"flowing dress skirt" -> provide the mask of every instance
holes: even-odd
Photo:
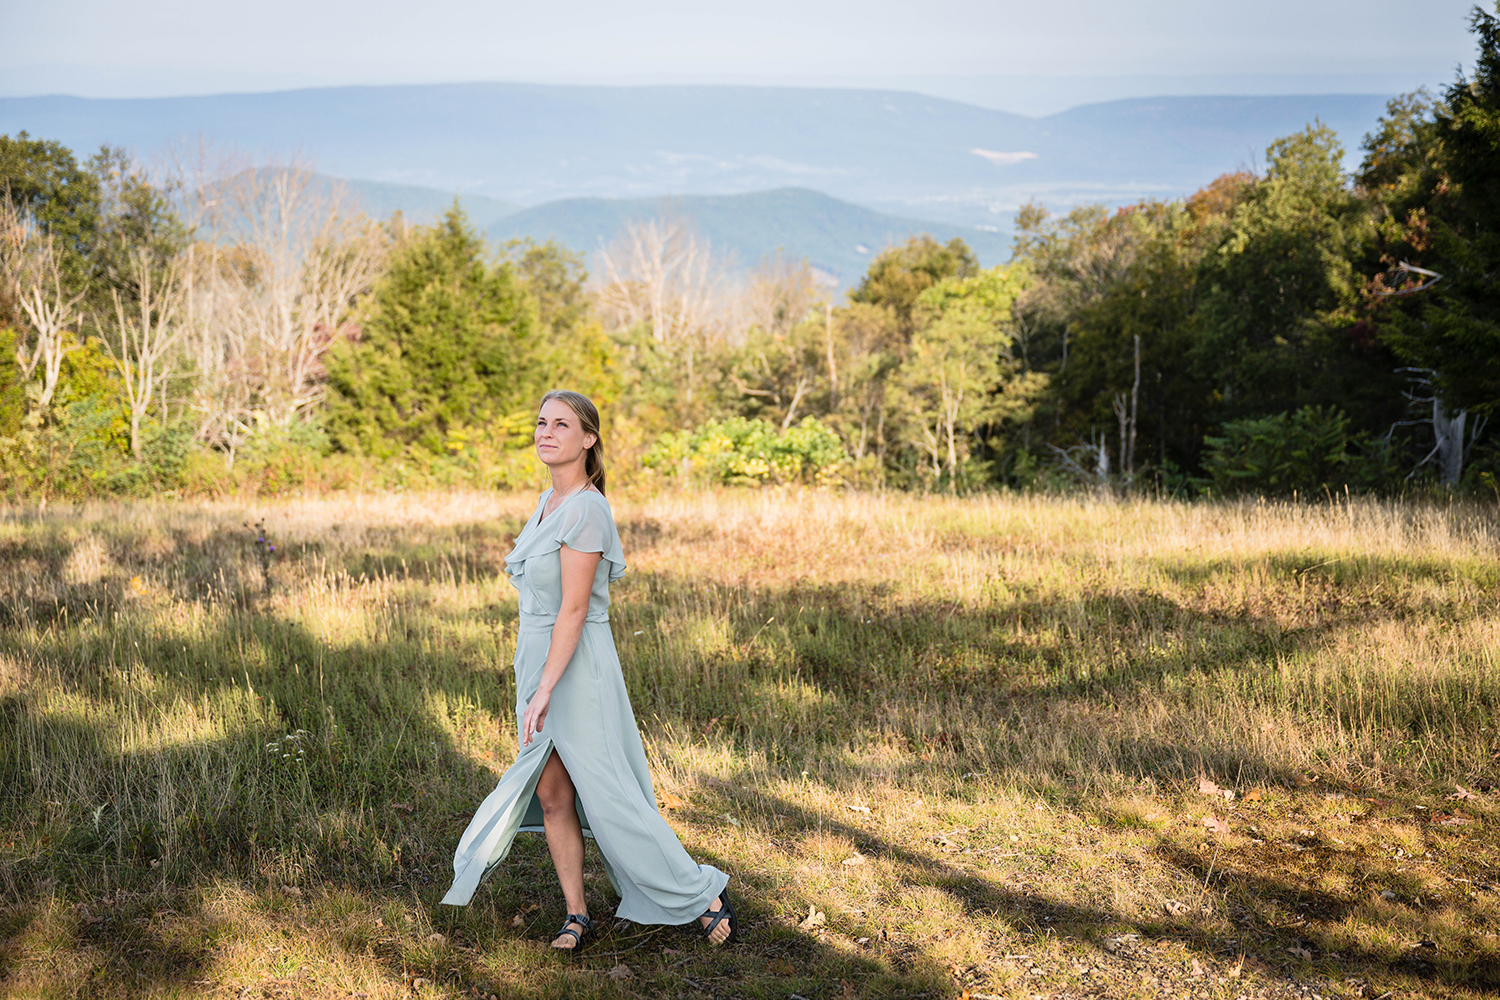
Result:
[[[687,924],[702,915],[726,886],[729,877],[712,866],[694,863],[658,811],[644,750],[629,701],[608,621],[591,614],[583,629],[578,648],[553,693],[543,732],[521,753],[477,811],[455,851],[455,881],[442,903],[467,905],[481,880],[507,855],[518,831],[543,832],[542,812],[534,791],[550,753],[558,753],[577,790],[576,808],[586,836],[594,839],[604,859],[606,873],[621,899],[615,916],[644,924]],[[551,617],[523,614],[515,662],[518,721],[539,683],[551,638]]]

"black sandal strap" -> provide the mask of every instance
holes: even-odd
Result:
[[[562,927],[554,936],[553,941],[565,935],[571,935],[575,941],[574,950],[582,945],[585,937],[593,933],[593,924],[589,916],[576,914],[568,914]],[[584,928],[582,935],[568,926],[575,923]]]
[[[723,909],[706,911],[703,916],[711,918],[709,925],[700,925],[702,929],[702,935],[705,937],[711,937],[713,930],[722,922],[730,918],[730,914]]]
[[[700,925],[704,938],[710,939],[713,931],[722,922],[728,921],[730,930],[728,935],[722,943],[728,943],[738,938],[738,919],[726,888],[720,895],[720,908],[716,910],[711,909],[704,912],[702,916],[710,919],[709,925]]]

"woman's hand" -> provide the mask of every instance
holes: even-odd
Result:
[[[541,732],[550,704],[550,691],[538,690],[528,704],[523,717],[523,746],[530,746],[534,736]]]

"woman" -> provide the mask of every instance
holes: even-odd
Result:
[[[705,936],[716,945],[735,940],[738,928],[726,887],[728,877],[711,866],[694,864],[657,810],[645,754],[628,699],[607,616],[608,586],[626,570],[619,536],[606,499],[597,410],[586,397],[571,391],[552,391],[542,398],[534,436],[537,454],[550,471],[552,483],[522,531],[505,563],[519,594],[520,622],[515,663],[520,754],[474,816],[455,853],[455,881],[442,903],[467,905],[481,879],[506,856],[517,831],[544,831],[569,913],[551,946],[577,954],[594,933],[583,888],[583,837],[592,836],[603,855],[606,873],[621,898],[615,917],[645,924],[686,924],[697,918]]]

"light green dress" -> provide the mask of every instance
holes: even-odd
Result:
[[[559,508],[542,520],[541,513],[553,491],[544,492],[506,561],[512,584],[518,589],[520,618],[515,662],[518,724],[540,681],[561,599],[560,547],[603,554],[594,579],[586,621],[576,651],[553,692],[543,730],[520,755],[480,806],[460,841],[454,858],[455,880],[442,903],[466,906],[481,880],[508,854],[517,831],[543,832],[542,811],[534,790],[550,753],[556,749],[577,790],[576,808],[585,835],[594,839],[604,859],[606,873],[621,899],[615,916],[644,924],[687,924],[702,915],[727,884],[728,876],[711,866],[694,863],[658,811],[644,750],[629,701],[608,619],[609,583],[620,578],[626,567],[618,533],[605,497],[592,489],[567,497]]]

